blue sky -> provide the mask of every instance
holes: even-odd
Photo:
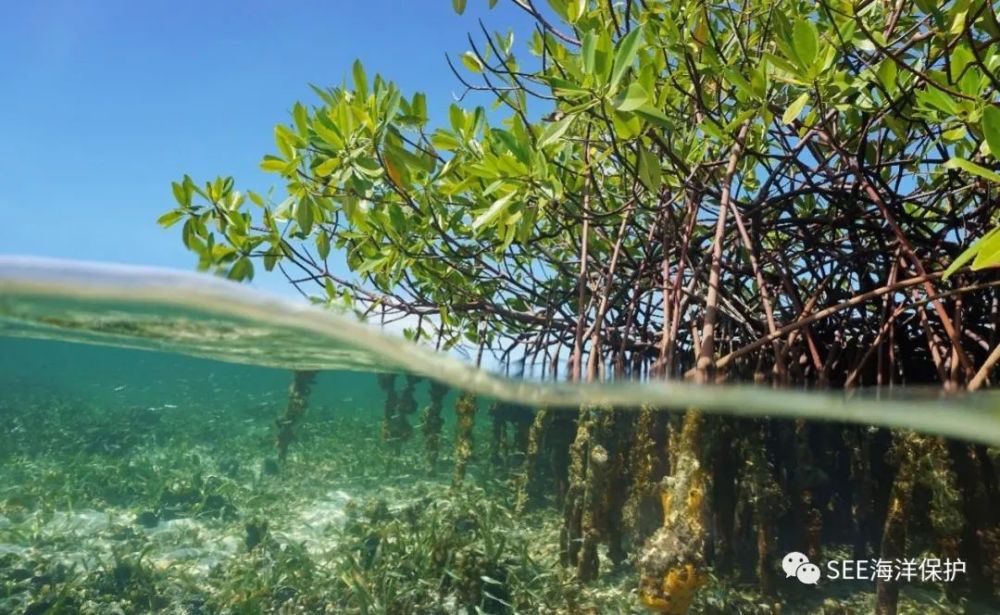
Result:
[[[466,33],[479,34],[479,17],[492,30],[514,29],[523,44],[530,19],[506,1],[487,11],[487,0],[471,0],[464,16],[454,14],[450,0],[335,0],[294,2],[136,2],[132,0],[38,0],[7,5],[0,33],[0,79],[5,91],[0,100],[4,128],[0,150],[0,252],[193,269],[195,258],[181,246],[177,229],[163,230],[154,221],[173,204],[169,183],[187,173],[197,180],[232,174],[240,187],[264,191],[274,180],[256,168],[262,155],[273,151],[272,125],[287,118],[293,102],[314,100],[307,84],[332,85],[348,77],[353,59],[360,58],[370,74],[377,71],[400,85],[404,92],[425,91],[431,116],[445,123],[447,104],[462,88],[445,64],[445,52],[456,56],[468,49]],[[256,285],[285,294],[289,290],[283,280],[263,278]]]

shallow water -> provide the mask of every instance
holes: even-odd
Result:
[[[289,369],[316,370],[402,371],[432,378],[458,389],[531,406],[578,407],[584,403],[625,408],[643,405],[679,409],[694,407],[725,414],[831,420],[910,429],[996,445],[1000,443],[1000,396],[993,392],[943,397],[940,390],[894,389],[842,393],[797,391],[735,385],[705,387],[683,382],[580,385],[555,384],[504,378],[473,367],[457,359],[405,341],[343,315],[294,303],[215,278],[164,270],[37,259],[0,258],[0,333],[6,336],[64,340],[170,352],[230,362]]]
[[[564,613],[586,604],[600,612],[645,612],[637,602],[634,568],[614,567],[589,587],[574,586],[559,566],[559,510],[550,504],[521,515],[512,514],[517,469],[510,460],[491,461],[489,419],[478,420],[469,477],[460,491],[450,489],[456,422],[450,411],[462,390],[477,393],[480,417],[496,399],[511,402],[511,413],[590,404],[626,409],[644,405],[677,410],[693,407],[727,416],[791,418],[910,429],[995,446],[1000,444],[1000,400],[995,393],[943,396],[939,392],[901,389],[840,394],[734,386],[701,387],[682,382],[580,386],[507,379],[388,335],[343,316],[264,295],[212,278],[155,270],[0,257],[0,613],[229,612],[400,612],[438,599],[435,612],[460,612],[470,591],[486,612],[536,612],[531,605],[564,604]],[[739,584],[713,580],[695,605],[703,612],[865,612],[871,605],[871,583],[782,588],[767,610],[752,610],[761,599]],[[415,373],[417,407],[428,405],[429,377],[448,385],[439,458],[428,472],[419,414],[409,418],[415,431],[404,442],[386,443],[382,433],[384,394],[377,379],[380,372]],[[275,421],[287,407],[291,370],[320,370],[284,462],[275,460]],[[949,603],[941,585],[906,588],[903,601],[919,612],[992,612],[974,602]],[[459,554],[436,586],[420,576],[438,565],[440,544]],[[853,611],[826,611],[823,601],[836,598]],[[470,565],[479,586],[465,587]],[[572,586],[577,603],[558,594]]]

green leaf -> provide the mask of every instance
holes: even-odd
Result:
[[[583,70],[584,75],[589,75],[594,73],[596,48],[598,35],[593,31],[588,31],[583,37],[581,54]]]
[[[465,113],[461,108],[454,104],[449,107],[449,118],[451,126],[454,132],[461,136],[465,129]]]
[[[567,80],[556,77],[543,77],[542,79],[547,82],[554,91],[558,94],[565,95],[590,94],[590,91],[580,85]]]
[[[558,121],[547,124],[543,130],[538,142],[538,147],[543,148],[555,142],[563,136],[576,116],[569,115]]]
[[[922,90],[918,90],[916,93],[917,100],[923,104],[937,109],[949,115],[953,116],[958,114],[959,108],[957,101],[950,95],[937,88],[928,86]]]
[[[288,162],[288,161],[272,156],[266,155],[260,164],[260,168],[265,171],[274,172],[283,172]]]
[[[296,129],[299,135],[303,137],[306,137],[308,133],[308,111],[301,103],[296,102],[293,108],[293,117]]]
[[[329,233],[322,231],[316,235],[316,245],[320,258],[324,259],[324,260],[328,258],[330,251]]]
[[[442,129],[438,129],[432,134],[430,139],[432,144],[435,148],[451,151],[458,150],[461,146],[461,142],[456,136],[449,132]]]
[[[787,125],[792,123],[799,116],[809,99],[809,92],[805,92],[790,104],[782,116],[782,122]]]
[[[425,94],[418,92],[414,94],[412,101],[412,113],[418,119],[421,124],[426,123],[428,118],[427,111],[426,98]]]
[[[994,229],[976,241],[960,254],[944,272],[943,279],[947,280],[952,274],[974,258],[978,260],[978,256],[989,241],[995,248],[1000,248],[995,243],[1000,237],[1000,227]],[[994,249],[994,259],[996,259],[997,253]],[[974,263],[973,269],[977,268]]]
[[[968,136],[968,131],[964,125],[960,125],[952,129],[942,132],[941,136],[944,141],[955,142],[963,140]],[[899,134],[903,134],[902,129],[896,133]]]
[[[313,173],[318,177],[328,177],[340,164],[340,158],[331,157],[324,160],[319,164],[313,168]]]
[[[295,202],[295,218],[299,225],[303,233],[307,235],[311,232],[313,223],[313,213],[310,201],[303,199]]]
[[[290,159],[295,157],[295,152],[296,148],[300,147],[304,144],[301,139],[286,126],[282,124],[275,125],[275,141],[278,148],[284,157]]]
[[[668,129],[673,127],[671,120],[658,109],[649,104],[645,104],[633,111],[635,114],[652,123]]]
[[[808,70],[814,65],[818,53],[819,43],[819,37],[817,29],[814,23],[807,19],[801,19],[795,22],[793,29],[793,39],[795,47],[794,50],[801,64],[802,68]]]
[[[503,214],[516,193],[512,192],[495,201],[488,210],[475,219],[472,224],[473,231],[477,231],[481,228],[490,224]]]
[[[995,230],[984,236],[975,259],[971,268],[975,271],[985,268],[997,266],[1000,262],[1000,229],[993,229]]]
[[[372,270],[380,267],[391,258],[389,256],[380,254],[376,257],[364,260],[359,266],[353,269],[354,273],[361,275],[367,273]]]
[[[633,111],[648,103],[649,96],[645,89],[637,82],[633,82],[628,87],[618,98],[615,104],[615,108],[620,111]]]
[[[248,190],[247,194],[252,202],[259,207],[265,207],[265,202],[263,198],[257,193],[253,191]]]
[[[1000,184],[1000,174],[964,159],[956,157],[949,159],[943,166],[950,169],[960,169]]]
[[[328,127],[323,120],[318,117],[313,123],[312,128],[324,143],[333,147],[334,149],[339,150],[343,148],[345,143],[343,138],[335,127]]]
[[[174,197],[178,204],[183,207],[190,207],[191,201],[190,194],[181,183],[176,182],[172,182],[171,186]]]
[[[809,85],[797,78],[799,72],[797,67],[787,60],[783,58],[765,52],[761,56],[774,68],[769,72],[759,71],[760,75],[760,87],[754,87],[754,90],[758,97],[764,98],[764,90],[766,87],[766,76],[770,75],[779,80],[804,85]],[[755,74],[754,82],[759,81]]]
[[[163,215],[158,218],[157,223],[165,228],[168,228],[183,218],[186,213],[180,210],[174,210]]]
[[[227,274],[227,278],[237,281],[241,281],[253,278],[254,270],[251,260],[247,256],[242,256],[236,261]]]
[[[587,0],[568,0],[566,6],[567,20],[571,23],[576,23],[586,10]]]
[[[660,164],[654,153],[644,147],[640,147],[638,168],[640,181],[653,193],[658,193],[662,183]]]
[[[356,59],[352,66],[353,77],[356,91],[362,98],[367,98],[367,78],[362,64],[360,60]]]
[[[452,0],[454,11],[461,16],[464,12],[467,4],[466,0]]]
[[[479,73],[483,72],[483,66],[476,54],[471,51],[466,51],[461,57],[461,59],[466,68],[472,72]]]
[[[982,118],[981,125],[987,143],[994,158],[1000,160],[1000,109],[991,105],[984,110]]]
[[[895,60],[891,58],[885,58],[880,64],[876,73],[880,82],[887,92],[891,95],[898,89],[896,85],[898,70]]]
[[[613,67],[609,84],[612,90],[616,88],[625,72],[632,64],[637,54],[642,29],[641,26],[635,28],[620,40],[616,49]]]
[[[757,95],[753,87],[750,83],[744,76],[733,68],[726,67],[722,69],[722,73],[726,80],[743,92],[746,96],[753,97]]]

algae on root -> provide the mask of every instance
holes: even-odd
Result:
[[[399,453],[402,442],[410,437],[412,429],[402,408],[401,397],[397,395],[394,385],[397,374],[389,373],[381,373],[377,375],[378,384],[385,394],[385,399],[383,407],[383,418],[381,428],[381,435],[384,441],[388,443],[394,453]]]
[[[289,445],[294,438],[294,427],[302,418],[306,411],[311,388],[315,380],[317,372],[309,370],[298,370],[293,373],[293,378],[289,388],[288,400],[284,414],[276,420],[277,431],[276,440],[279,460],[283,462],[287,455]]]
[[[702,510],[706,491],[705,473],[701,464],[701,436],[704,420],[700,411],[690,408],[685,416],[678,442],[673,447],[674,459],[671,475],[665,478],[662,487],[663,525],[647,542],[639,561],[640,581],[640,599],[646,607],[658,612],[674,615],[682,615],[688,611],[697,590],[706,580],[704,555],[705,533]]]
[[[437,467],[440,451],[440,437],[444,422],[442,415],[444,398],[449,390],[447,386],[432,380],[429,387],[430,402],[422,414],[422,418],[425,453],[425,457],[428,473],[433,474]]]
[[[477,405],[475,394],[465,392],[458,398],[455,409],[457,420],[457,428],[455,446],[455,465],[453,479],[453,486],[457,487],[461,485],[465,478],[468,464],[473,455],[473,430]]]

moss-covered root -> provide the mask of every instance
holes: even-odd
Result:
[[[893,445],[890,454],[896,462],[897,469],[891,490],[883,532],[879,557],[883,560],[894,561],[903,559],[905,555],[907,532],[911,511],[912,499],[920,459],[926,449],[928,439],[913,433],[903,432],[895,434]],[[877,582],[876,599],[876,615],[894,615],[897,611],[899,592],[899,581],[881,579]]]
[[[422,417],[425,457],[428,473],[433,474],[436,470],[440,452],[440,437],[444,422],[442,416],[444,398],[448,391],[448,387],[435,381],[431,381],[429,389],[429,405],[424,409]]]
[[[706,490],[705,477],[700,461],[703,419],[700,411],[691,409],[686,413],[680,436],[674,447],[673,473],[664,480],[661,492],[663,511],[663,525],[647,542],[639,561],[641,602],[648,608],[656,612],[679,615],[687,612],[697,590],[705,581],[703,504]]]
[[[284,414],[276,420],[277,433],[276,438],[276,445],[279,460],[283,462],[286,457],[289,445],[294,438],[294,426],[300,421],[306,410],[311,389],[316,377],[316,371],[299,370],[294,372],[290,386],[287,404]]]
[[[622,513],[624,529],[631,538],[635,547],[640,547],[642,541],[653,533],[660,523],[659,512],[660,507],[657,486],[663,472],[663,463],[660,456],[657,436],[658,414],[656,410],[647,404],[640,409],[634,430],[632,442],[628,452],[629,489]]]
[[[597,547],[607,534],[608,502],[608,493],[611,464],[611,456],[607,447],[607,440],[613,416],[610,408],[585,407],[581,408],[577,424],[576,436],[570,451],[569,483],[564,510],[564,522],[561,540],[563,564],[575,567],[577,578],[583,582],[596,578],[598,571]]]
[[[517,492],[515,502],[515,513],[521,514],[542,495],[539,488],[540,478],[538,472],[539,461],[545,440],[545,436],[552,419],[551,410],[543,408],[537,411],[532,422],[528,433],[525,457],[521,472],[517,479]]]
[[[457,487],[461,485],[465,478],[468,464],[473,454],[473,430],[477,405],[476,398],[472,393],[464,392],[456,402],[456,417],[455,466],[452,486]]]
[[[409,438],[412,428],[408,422],[405,415],[401,410],[401,398],[397,395],[394,387],[396,374],[384,373],[377,376],[379,385],[385,394],[381,435],[384,441],[390,444],[393,451],[398,452],[403,441]]]
[[[609,437],[614,415],[611,407],[593,409],[595,427],[586,460],[587,464],[586,482],[584,487],[581,526],[581,543],[577,574],[578,578],[583,581],[590,581],[598,576],[598,545],[609,538],[610,479],[613,460]]]
[[[491,424],[491,429],[489,445],[489,454],[490,464],[493,471],[499,471],[504,463],[505,451],[507,444],[507,425],[504,416],[504,408],[499,401],[490,405],[487,411]]]

